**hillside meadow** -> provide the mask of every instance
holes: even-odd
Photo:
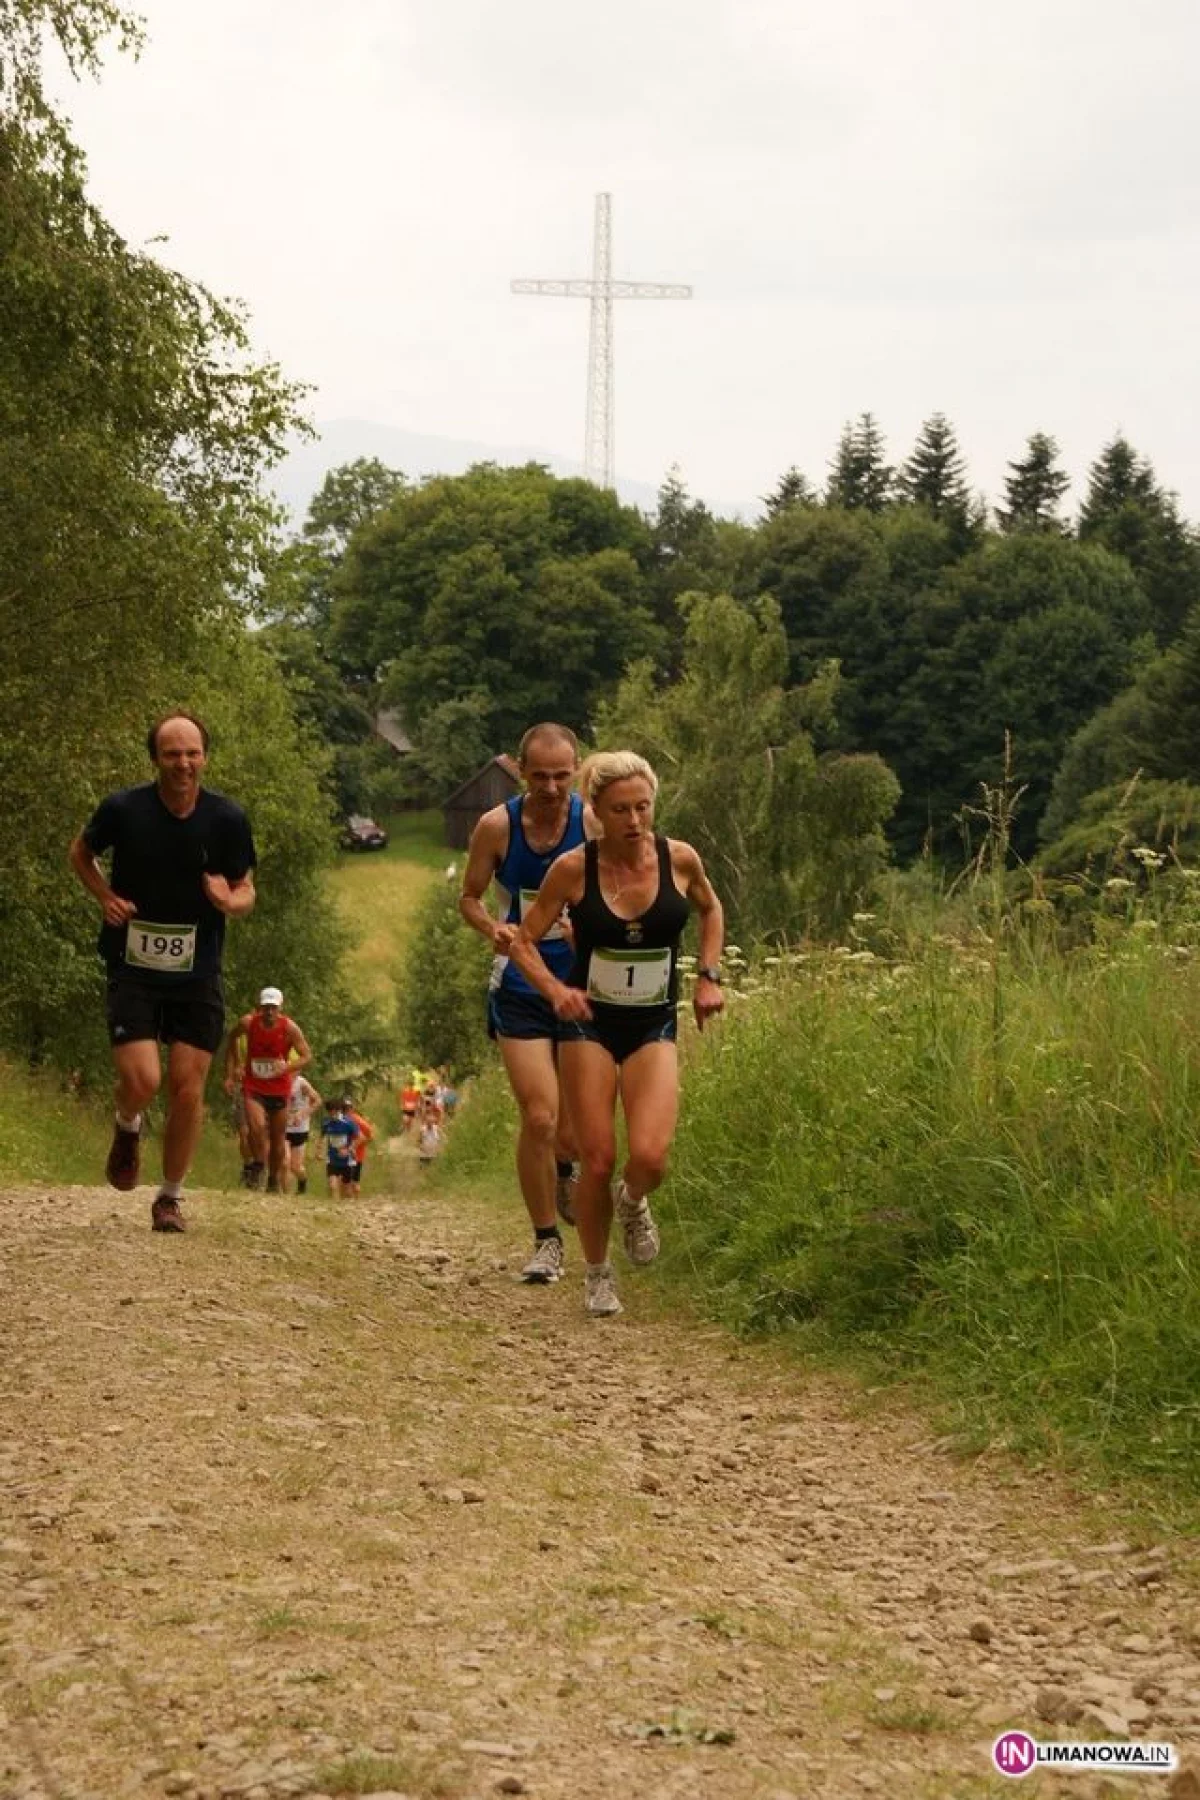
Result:
[[[1192,944],[1134,927],[1091,949],[1063,954],[1030,929],[995,940],[936,935],[896,956],[858,944],[760,956],[729,986],[726,1016],[703,1036],[684,1031],[684,1101],[672,1169],[657,1201],[665,1251],[652,1276],[742,1333],[781,1335],[806,1356],[857,1365],[868,1382],[908,1382],[965,1452],[999,1444],[1100,1478],[1148,1481],[1161,1500],[1191,1508],[1200,1485],[1200,1063],[1200,970]],[[506,1164],[512,1105],[494,1073],[477,1086],[438,1179],[489,1183],[513,1205]]]

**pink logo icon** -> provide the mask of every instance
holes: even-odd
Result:
[[[993,1745],[993,1758],[996,1768],[1002,1775],[1012,1778],[1020,1778],[1034,1771],[1037,1763],[1037,1744],[1032,1737],[1022,1731],[1009,1731],[1000,1736]]]

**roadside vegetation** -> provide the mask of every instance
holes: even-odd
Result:
[[[726,1017],[702,1038],[686,1029],[682,1117],[670,1175],[657,1203],[665,1247],[655,1278],[742,1333],[783,1335],[804,1355],[858,1365],[867,1380],[908,1382],[966,1452],[997,1442],[1104,1479],[1150,1480],[1161,1497],[1192,1504],[1200,1488],[1200,1122],[1200,879],[1162,869],[1139,887],[1116,876],[1088,944],[1067,946],[1047,911],[1010,906],[987,883],[936,902],[905,880],[854,921],[843,943],[733,955]],[[495,1074],[476,1085],[455,1129],[438,1180],[503,1192],[513,1107]]]

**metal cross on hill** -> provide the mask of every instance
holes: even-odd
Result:
[[[692,298],[692,288],[688,285],[617,281],[612,279],[611,228],[611,197],[607,192],[596,195],[593,264],[591,279],[542,280],[538,279],[513,280],[512,293],[590,300],[589,356],[584,463],[586,477],[606,489],[614,486],[614,360],[613,301],[625,299],[682,300]]]

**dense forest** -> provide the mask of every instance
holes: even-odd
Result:
[[[697,682],[696,609],[720,601],[730,655],[746,620],[782,638],[763,746],[745,720],[735,729],[727,690],[707,715],[728,724],[719,756],[734,763],[805,736],[826,772],[848,757],[882,759],[899,786],[889,801],[877,780],[875,818],[901,862],[928,850],[949,863],[965,855],[964,830],[983,787],[999,783],[1007,758],[1022,791],[1011,834],[1017,856],[1060,870],[1111,851],[1123,834],[1179,841],[1190,830],[1195,734],[1189,725],[1200,651],[1200,541],[1148,461],[1119,432],[1096,453],[1077,518],[1062,514],[1067,481],[1053,438],[1036,431],[1013,462],[996,505],[973,493],[952,424],[933,413],[904,462],[890,466],[880,427],[869,413],[846,427],[822,488],[793,468],[782,476],[754,524],[716,519],[672,471],[651,517],[580,481],[554,479],[544,468],[479,466],[462,476],[410,482],[372,461],[335,471],[263,590],[264,634],[319,733],[333,745],[345,804],[435,800],[537,716],[561,717],[586,736],[620,729],[663,749],[647,712]],[[395,708],[411,733],[415,752],[401,769],[370,736],[378,707]]]

